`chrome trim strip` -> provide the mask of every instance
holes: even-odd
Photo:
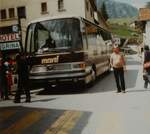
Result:
[[[65,71],[67,72],[68,71],[82,71],[86,70],[87,66],[85,69],[79,68],[74,68],[73,66],[75,65],[84,64],[84,62],[71,62],[69,63],[64,63],[54,64],[40,65],[35,65],[31,68],[30,73],[30,74],[45,73],[59,73],[60,72],[61,73]],[[49,65],[54,66],[55,69],[56,67],[56,69],[48,70],[46,70],[42,72],[35,71],[35,72],[31,70],[34,70],[34,67],[36,71],[36,67],[39,68],[41,67],[41,70],[43,68],[47,68],[49,66],[51,66]],[[61,67],[60,66],[62,66],[63,67],[64,65],[64,69],[58,69],[57,68]],[[65,66],[70,66],[69,70],[68,68],[65,68]]]
[[[51,75],[45,76],[47,75],[42,76],[38,75],[40,76],[31,76],[30,74],[29,79],[29,80],[32,79],[38,80],[39,78],[39,80],[42,79],[58,79],[65,78],[63,79],[68,78],[73,78],[71,79],[78,77],[87,77],[85,76],[89,74],[87,73],[76,73],[72,74],[59,74],[55,75],[57,74]]]

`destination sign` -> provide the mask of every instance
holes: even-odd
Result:
[[[5,50],[11,50],[16,49],[20,49],[20,43],[18,42],[7,42],[3,43],[0,43],[0,50],[4,51]]]

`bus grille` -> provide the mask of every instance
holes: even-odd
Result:
[[[55,64],[57,65],[53,64],[51,65],[43,65],[33,66],[31,70],[31,73],[45,72],[50,71],[50,72],[53,71],[65,70],[63,71],[67,70],[71,70],[71,64]]]

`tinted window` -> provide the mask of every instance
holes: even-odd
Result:
[[[71,48],[76,49],[82,48],[82,40],[80,30],[80,21],[77,19],[56,19],[58,20],[53,20],[40,22],[33,24],[32,24],[28,30],[28,45],[34,45],[35,51],[37,51],[37,52],[42,50],[42,52],[54,49],[67,49]],[[31,39],[32,36],[32,41]]]

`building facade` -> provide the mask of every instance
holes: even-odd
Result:
[[[149,39],[150,35],[150,9],[148,8],[141,8],[139,11],[139,21],[138,19],[137,24],[138,28],[140,28],[143,34],[143,45],[148,45],[150,48],[150,37]]]

